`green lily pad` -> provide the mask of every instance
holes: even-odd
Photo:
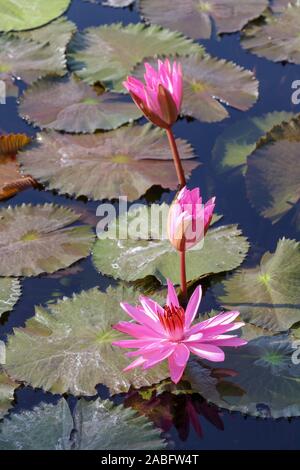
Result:
[[[121,405],[115,406],[108,400],[87,401],[82,399],[77,403],[73,417],[66,400],[62,398],[55,404],[41,404],[32,410],[28,410],[15,414],[4,420],[0,426],[0,450],[150,450],[163,449],[166,445],[165,441],[160,437],[160,430],[154,428],[150,421],[144,417],[139,417],[135,411],[129,408],[125,408]]]
[[[247,194],[251,203],[261,215],[270,219],[274,224],[278,221],[296,205],[300,197],[300,168],[299,163],[300,141],[300,115],[290,121],[274,127],[258,144],[256,149],[247,159],[246,183],[247,189]]]
[[[231,62],[206,55],[200,54],[195,54],[187,57],[180,57],[179,60],[183,69],[183,100],[181,112],[183,115],[190,116],[205,122],[214,122],[223,120],[229,116],[226,106],[230,106],[239,110],[245,111],[251,107],[256,101],[258,97],[258,82],[252,72],[244,69]],[[142,80],[144,72],[144,64],[140,64],[133,70],[132,74]],[[150,64],[155,65],[155,60],[147,60]]]
[[[15,390],[18,386],[18,384],[16,383],[5,374],[0,367],[0,420],[5,416],[12,405],[11,404],[14,398],[14,392]]]
[[[294,114],[283,111],[281,112],[272,112],[261,116],[251,117],[241,120],[226,128],[222,134],[217,139],[212,154],[216,170],[221,174],[233,170],[240,172],[245,173],[246,169],[247,157],[256,149],[256,142],[268,132],[276,125],[289,120],[294,116]]]
[[[44,272],[51,273],[68,266],[82,258],[88,256],[94,237],[90,226],[67,227],[79,219],[80,215],[65,207],[48,204],[34,206],[24,204],[20,206],[4,208],[0,210],[0,276],[35,276]]]
[[[137,303],[140,292],[120,286],[116,288],[110,288],[104,293],[95,288],[54,304],[50,304],[45,308],[37,307],[35,316],[26,322],[25,328],[14,328],[14,335],[9,336],[6,357],[6,369],[11,377],[36,387],[56,393],[70,393],[74,395],[96,395],[95,387],[99,384],[104,384],[110,389],[111,393],[127,392],[131,385],[137,388],[151,385],[169,376],[166,364],[160,365],[147,371],[134,370],[127,372],[122,371],[130,363],[124,355],[124,351],[119,348],[112,346],[112,342],[125,336],[111,328],[120,321],[129,319],[121,309],[120,302],[125,300],[130,303]]]
[[[140,0],[139,4],[141,13],[144,18],[151,23],[158,24],[171,29],[180,31],[188,36],[197,39],[201,38],[210,39],[212,32],[212,20],[214,23],[218,34],[240,31],[249,21],[260,16],[268,5],[268,0],[255,0],[250,2],[246,0],[214,0]]]
[[[0,31],[16,31],[27,30],[37,28],[48,23],[63,14],[69,6],[71,0],[51,0],[51,2],[46,2],[43,0],[18,0],[0,0],[0,9],[1,13],[0,22]]]
[[[50,78],[38,81],[24,92],[19,108],[19,112],[22,117],[40,128],[53,129],[66,132],[85,133],[92,133],[99,129],[106,130],[114,129],[125,123],[132,121],[141,117],[141,112],[129,97],[108,92],[100,94],[93,88],[81,81],[75,80],[72,76],[67,79],[61,79],[59,80]]]
[[[125,92],[122,82],[138,62],[142,62],[146,57],[167,56],[171,55],[199,53],[203,52],[203,48],[189,39],[176,32],[172,32],[156,25],[148,27],[141,23],[125,25],[117,24],[106,25],[86,29],[83,33],[78,33],[70,43],[68,62],[72,71],[89,84],[93,84],[99,81],[115,91]]]
[[[14,307],[18,300],[21,295],[21,286],[19,280],[17,279],[1,277],[0,280],[0,317],[5,313],[11,311]]]
[[[55,189],[62,193],[78,196],[82,195],[97,200],[106,198],[110,199],[125,195],[130,200],[135,200],[144,194],[152,185],[159,185],[164,188],[177,189],[178,181],[167,138],[164,132],[147,124],[143,126],[124,127],[110,132],[91,135],[69,135],[52,132],[39,134],[37,141],[28,151],[19,154],[19,160],[25,173],[32,172],[32,176],[42,183],[46,183],[49,189]],[[186,141],[179,139],[177,141],[187,178],[198,165],[197,161],[185,161],[194,158],[192,147]]]
[[[149,207],[144,206],[130,211],[110,224],[108,231],[99,234],[93,250],[93,261],[97,269],[104,274],[128,281],[134,281],[149,276],[154,276],[163,283],[169,278],[176,284],[180,284],[180,273],[178,252],[173,248],[168,239],[165,223],[159,227],[159,220],[166,221],[169,206],[165,204],[160,206],[155,204]],[[197,246],[187,252],[186,256],[187,274],[187,281],[195,280],[209,275],[232,270],[241,264],[247,253],[249,245],[235,224],[210,229],[206,236],[203,247]],[[135,229],[140,230],[138,237],[133,234]],[[161,220],[158,214],[162,214]]]
[[[220,384],[211,376],[207,386],[203,387],[198,375],[203,369],[202,364],[194,360],[193,367],[188,370],[188,377],[194,390],[199,392],[208,400],[220,407],[233,411],[239,411],[243,413],[263,418],[275,418],[300,416],[300,372],[299,365],[293,364],[293,354],[295,350],[292,339],[285,335],[255,338],[246,345],[240,348],[228,348],[226,352],[225,361],[219,364],[220,368],[230,369],[236,372],[236,376],[226,380],[226,383]],[[240,393],[232,393],[233,387]]]
[[[17,414],[11,414],[9,418],[4,419],[0,426],[0,450],[71,450],[71,444],[70,438],[73,427],[73,421],[68,404],[65,399],[60,399],[57,404],[41,404],[32,410],[24,410]]]
[[[122,405],[114,406],[112,402],[108,400],[104,400],[88,401],[80,398],[76,408],[74,419],[76,428],[79,431],[75,438],[75,448],[79,450],[158,450],[166,447],[166,442],[160,437],[161,431],[154,428],[150,421],[145,417],[139,416],[137,412],[130,408],[126,408]]]
[[[300,243],[293,240],[283,239],[278,242],[276,250],[274,254],[268,252],[262,257],[259,267],[244,269],[236,273],[229,279],[215,287],[215,294],[217,295],[219,302],[227,308],[240,311],[243,320],[271,331],[282,331],[287,330],[295,323],[300,321],[300,307],[299,303],[300,293]]]
[[[274,13],[266,15],[264,23],[250,23],[243,32],[243,37],[241,43],[243,48],[255,54],[260,57],[263,57],[275,62],[286,61],[293,63],[300,64],[300,37],[299,33],[300,15],[300,6],[298,0],[291,0],[284,9],[282,4]]]
[[[67,45],[76,31],[77,29],[76,25],[65,17],[61,17],[56,20],[42,27],[28,31],[24,31],[16,33],[13,35],[21,39],[25,39],[34,41],[44,45],[50,45],[53,51],[53,53],[57,53],[60,48],[65,50]]]

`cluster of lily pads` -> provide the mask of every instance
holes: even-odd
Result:
[[[176,285],[180,280],[176,252],[166,239],[118,240],[107,231],[95,241],[93,226],[82,223],[80,214],[69,208],[50,204],[0,208],[0,316],[13,310],[22,293],[22,278],[57,272],[92,254],[93,265],[100,273],[116,280],[116,285],[103,292],[94,288],[35,309],[34,316],[7,337],[6,360],[0,372],[0,419],[6,415],[12,404],[15,390],[22,384],[57,394],[81,397],[72,413],[64,397],[53,404],[42,404],[30,411],[11,414],[0,423],[0,448],[103,449],[158,449],[166,445],[158,427],[153,427],[151,415],[130,400],[126,406],[99,399],[91,401],[84,397],[95,396],[97,384],[105,384],[111,396],[136,389],[139,397],[165,394],[193,396],[195,392],[219,407],[261,417],[291,417],[300,415],[300,367],[292,363],[293,341],[298,335],[300,243],[284,238],[280,240],[274,253],[265,253],[258,265],[240,269],[213,288],[215,298],[226,309],[239,310],[245,324],[241,335],[249,341],[242,349],[228,351],[222,368],[234,371],[227,377],[203,361],[191,359],[184,377],[184,386],[169,385],[166,365],[143,371],[122,372],[128,361],[112,342],[123,337],[111,326],[127,318],[119,305],[123,299],[133,304],[147,287],[158,302],[164,303],[166,279],[170,276]],[[258,99],[258,83],[253,73],[233,63],[210,56],[194,39],[211,37],[212,20],[220,33],[242,30],[242,46],[269,59],[299,63],[294,25],[300,13],[298,2],[277,1],[268,7],[267,0],[227,2],[233,13],[229,22],[227,12],[222,13],[218,0],[186,1],[184,12],[179,1],[139,0],[141,15],[150,23],[102,25],[79,32],[74,24],[62,15],[70,4],[70,0],[54,0],[46,4],[41,0],[0,0],[0,10],[8,13],[0,17],[0,76],[12,96],[18,96],[18,79],[28,85],[19,102],[19,115],[40,130],[34,140],[25,135],[0,135],[0,199],[5,199],[30,186],[91,200],[113,199],[126,195],[130,201],[139,200],[154,184],[175,191],[178,181],[164,133],[148,124],[137,124],[142,115],[126,94],[122,82],[127,74],[141,75],[144,59],[151,63],[158,56],[178,56],[183,68],[184,84],[183,115],[205,122],[218,122],[228,117],[227,106],[247,111]],[[246,121],[245,126],[226,130],[216,143],[213,154],[215,173],[229,177],[237,173],[244,179],[250,201],[259,214],[276,223],[292,210],[298,226],[300,118],[287,113],[274,113]],[[202,250],[187,251],[187,280],[192,285],[204,278],[214,280],[216,274],[233,271],[243,263],[249,250],[249,243],[236,224],[222,225],[222,217],[215,217]],[[187,178],[199,164],[190,143],[179,138],[177,142]],[[128,223],[135,217],[147,219],[150,208],[145,206],[115,220],[115,225]],[[109,6],[126,6],[133,2],[126,0],[106,0]],[[175,16],[164,14],[172,8]]]

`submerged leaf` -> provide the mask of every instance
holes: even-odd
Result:
[[[19,150],[29,144],[31,140],[26,134],[9,134],[0,136],[0,200],[11,197],[20,191],[29,187],[35,184],[35,182],[31,176],[25,176],[21,174],[19,165],[16,159],[16,155]]]
[[[19,108],[19,112],[22,117],[40,128],[44,128],[77,133],[92,133],[99,129],[108,130],[115,129],[123,124],[141,117],[141,113],[129,97],[114,93],[106,92],[99,94],[91,87],[83,82],[76,80],[71,76],[67,80],[63,79],[58,80],[49,78],[37,82],[23,94]]]
[[[0,210],[0,276],[33,276],[45,272],[51,273],[66,267],[88,255],[94,238],[93,232],[89,226],[67,227],[79,219],[80,215],[65,207],[48,204],[33,206],[24,204],[20,206],[4,208]]]
[[[17,414],[11,414],[10,417],[5,419],[0,426],[0,450],[70,450],[72,445],[70,438],[73,427],[73,421],[67,401],[61,398],[57,404],[42,403],[31,410],[24,410]]]
[[[277,331],[282,331],[287,330],[295,323],[300,321],[300,243],[286,239],[281,239],[278,243],[275,253],[272,254],[268,252],[262,257],[260,265],[254,268],[248,268],[236,273],[229,279],[225,281],[220,285],[215,287],[215,292],[218,297],[219,302],[228,309],[240,311],[242,318],[246,321],[268,330]]]
[[[124,26],[119,23],[115,24],[106,25],[86,29],[83,33],[78,33],[70,44],[69,59],[69,66],[77,75],[89,84],[93,84],[99,81],[104,83],[107,87],[112,88],[116,91],[125,92],[122,82],[131,71],[135,65],[147,57],[154,57],[159,55],[166,56],[170,55],[200,53],[204,51],[200,45],[194,43],[177,32],[172,32],[156,25],[148,27],[141,23]]]
[[[101,273],[129,281],[134,281],[149,276],[154,276],[165,284],[169,277],[176,284],[180,284],[180,273],[178,257],[178,252],[173,248],[168,239],[165,223],[159,227],[160,220],[166,221],[169,206],[165,204],[160,206],[155,204],[151,206],[135,209],[124,215],[111,224],[108,231],[98,235],[93,251],[93,260],[96,267]],[[186,253],[187,281],[195,280],[209,275],[232,270],[241,264],[247,253],[249,244],[235,224],[209,229],[202,248],[198,245]],[[135,228],[139,231],[138,236],[134,235]]]
[[[0,31],[13,31],[27,30],[37,28],[51,21],[64,13],[69,6],[71,0],[51,0],[51,2],[46,2],[43,0],[0,0],[0,9],[1,13],[0,20]]]
[[[141,13],[145,19],[151,23],[159,24],[174,30],[178,30],[191,37],[197,39],[202,38],[209,39],[212,32],[212,19],[214,23],[218,34],[240,31],[249,21],[260,16],[269,4],[267,0],[236,0],[196,0],[140,0],[139,4]]]
[[[290,121],[274,127],[258,144],[256,149],[247,159],[247,167],[246,178],[247,194],[252,204],[260,214],[270,219],[274,224],[293,208],[300,198],[300,167],[299,163],[300,143],[300,115]]]
[[[98,399],[95,401],[89,401],[80,399],[75,410],[75,426],[78,431],[75,438],[75,448],[79,450],[158,450],[166,447],[166,442],[160,438],[161,431],[154,428],[150,421],[145,417],[140,417],[137,412],[130,408],[126,408],[122,405],[114,406],[111,401]]]
[[[54,305],[50,304],[45,308],[37,307],[35,316],[26,322],[25,328],[16,328],[13,335],[9,337],[6,362],[6,369],[10,375],[35,387],[40,387],[55,393],[70,393],[74,395],[96,395],[95,386],[102,383],[107,386],[112,393],[127,392],[131,385],[137,388],[151,385],[169,376],[165,363],[147,371],[133,370],[123,373],[123,369],[131,362],[124,355],[124,351],[117,347],[112,346],[112,342],[125,336],[111,327],[122,320],[127,320],[127,316],[120,307],[120,302],[125,300],[133,304],[137,303],[140,292],[121,287],[115,288],[109,288],[105,293],[94,289],[75,295],[70,299],[65,299]]]
[[[232,62],[201,54],[195,54],[188,57],[179,57],[178,61],[182,64],[184,89],[183,93],[182,114],[193,117],[205,122],[214,122],[222,120],[228,117],[229,113],[226,109],[225,105],[244,111],[248,109],[254,104],[258,97],[258,83],[253,73],[238,66]],[[133,75],[141,79],[143,78],[144,70],[144,64],[140,64],[133,71]],[[147,60],[151,65],[156,66],[154,60]]]
[[[285,335],[255,338],[241,348],[227,348],[225,356],[225,361],[219,364],[219,368],[231,369],[237,373],[226,381],[232,386],[223,388],[222,384],[217,384],[215,379],[210,376],[210,387],[203,388],[199,379],[199,370],[204,370],[201,365],[194,360],[193,370],[189,370],[189,378],[195,391],[199,391],[205,398],[220,407],[233,411],[239,411],[243,413],[263,418],[275,418],[300,416],[300,366],[293,363],[292,355],[295,351],[291,338]],[[233,386],[241,393],[231,393]]]
[[[82,399],[76,405],[73,418],[68,404],[66,400],[62,398],[55,404],[41,404],[32,410],[24,410],[17,414],[13,414],[0,425],[0,450],[156,450],[164,448],[167,443],[160,437],[161,431],[155,428],[147,418],[138,416],[136,412],[130,408],[125,408],[121,405],[116,406],[108,400],[89,401]]]
[[[266,58],[275,62],[286,61],[293,63],[300,64],[300,37],[299,33],[300,15],[300,6],[298,0],[290,0],[286,8],[281,7],[276,9],[276,13],[267,15],[264,22],[259,24],[254,23],[247,26],[243,32],[243,37],[241,43],[243,48],[261,57]]]
[[[178,184],[177,177],[168,142],[164,132],[148,125],[125,127],[110,132],[92,135],[69,135],[52,132],[39,134],[37,143],[26,152],[20,154],[19,159],[24,172],[31,171],[33,176],[41,183],[46,183],[49,189],[55,189],[60,192],[78,196],[82,195],[97,200],[106,198],[110,199],[125,196],[130,200],[134,200],[140,197],[153,185],[160,185],[164,188],[176,189]],[[178,139],[179,152],[183,160],[192,159],[194,155],[191,146],[186,141]],[[193,169],[197,167],[199,163],[192,161],[184,161],[183,165],[187,178]]]
[[[255,150],[257,141],[273,128],[276,125],[291,119],[295,115],[284,111],[280,112],[275,111],[261,116],[252,117],[241,120],[226,128],[222,134],[217,138],[212,154],[216,169],[220,173],[228,172],[235,169],[239,172],[245,173],[246,169],[247,157]]]
[[[1,277],[0,280],[0,317],[5,313],[11,311],[17,302],[21,294],[21,286],[19,280],[11,278]]]

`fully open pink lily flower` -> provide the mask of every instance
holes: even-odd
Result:
[[[158,70],[155,70],[150,64],[145,63],[146,74],[144,75],[145,83],[144,83],[132,76],[127,77],[127,80],[123,82],[124,87],[129,91],[136,104],[150,121],[159,127],[167,129],[171,127],[176,121],[180,112],[181,107],[183,90],[182,77],[182,70],[181,65],[174,62],[172,66],[170,62],[167,58],[164,62],[158,59]]]
[[[191,353],[213,362],[220,362],[224,360],[224,351],[219,347],[226,346],[238,347],[246,344],[246,341],[234,335],[225,335],[224,333],[230,332],[244,326],[243,322],[232,323],[239,316],[239,312],[234,311],[220,314],[207,320],[192,325],[196,316],[201,299],[202,292],[200,286],[196,288],[185,310],[180,306],[176,292],[172,283],[168,280],[168,293],[166,306],[162,307],[150,298],[144,297],[139,298],[141,305],[136,307],[123,302],[120,307],[136,322],[128,322],[122,321],[113,327],[121,332],[131,335],[135,339],[121,340],[112,344],[123,348],[136,349],[136,351],[128,352],[127,357],[137,357],[124,371],[139,367],[148,369],[168,358],[171,379],[174,383],[178,383],[182,376]]]
[[[205,205],[202,203],[202,199],[200,195],[200,188],[195,188],[189,191],[185,186],[179,193],[170,207],[167,226],[169,239],[172,245],[179,251],[184,251],[190,249],[201,241],[204,237],[208,229],[211,222],[215,205],[215,197],[211,198]]]

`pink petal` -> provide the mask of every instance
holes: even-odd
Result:
[[[194,291],[188,303],[185,313],[185,328],[188,329],[195,318],[197,314],[201,300],[202,294],[202,290],[201,286],[198,286]]]
[[[132,369],[140,366],[145,362],[144,358],[140,357],[138,358],[130,364],[130,365],[123,369],[124,372],[126,372]]]
[[[120,304],[123,310],[132,318],[139,323],[146,326],[159,333],[163,333],[164,331],[160,324],[159,320],[158,319],[154,319],[154,315],[149,316],[148,312],[148,308],[147,311],[143,311],[141,308],[135,307],[127,303],[122,302],[121,304]]]
[[[242,327],[245,325],[243,322],[236,322],[232,324],[221,325],[209,328],[204,329],[200,329],[203,334],[203,340],[205,340],[208,338],[214,338],[214,337],[228,332],[233,331]]]
[[[239,312],[226,312],[228,313],[223,313],[215,316],[207,320],[201,322],[191,327],[190,333],[194,334],[205,329],[209,329],[209,328],[217,326],[221,324],[223,325],[226,324],[233,322],[240,314]]]
[[[153,344],[153,339],[143,339],[145,340],[139,339],[133,339],[131,340],[124,340],[116,341],[112,343],[113,346],[117,346],[123,348],[136,348],[145,347],[150,345]]]
[[[227,338],[226,339],[226,335],[224,335],[223,339],[214,339],[210,342],[213,344],[217,346],[223,346],[238,347],[243,346],[247,344],[247,341],[238,337],[227,336]]]
[[[153,367],[160,362],[161,362],[169,357],[174,351],[176,347],[175,345],[168,345],[167,347],[162,349],[158,351],[154,351],[145,355],[143,355],[143,358],[147,360],[145,362],[143,365],[143,369],[147,369]]]
[[[225,356],[223,351],[218,347],[210,344],[204,344],[200,343],[200,344],[189,345],[189,347],[190,351],[200,357],[208,360],[214,362],[220,362],[224,361]]]
[[[144,325],[137,325],[139,324],[128,322],[122,321],[117,324],[113,326],[113,328],[123,333],[127,334],[136,338],[160,338],[160,337],[159,333],[158,333]]]
[[[186,366],[186,364],[189,358],[189,349],[183,344],[178,344],[175,351],[174,352],[168,359],[170,373],[171,379],[174,383],[178,383],[180,380],[182,376]]]
[[[180,307],[177,294],[174,286],[170,280],[168,279],[167,278],[168,291],[167,300],[167,304],[170,308],[173,304],[174,307]]]

